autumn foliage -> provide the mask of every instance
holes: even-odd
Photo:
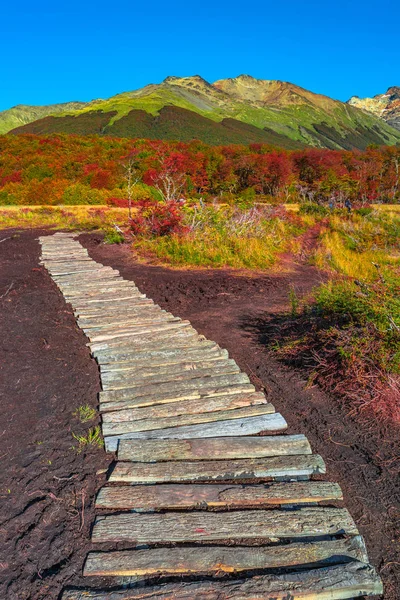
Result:
[[[196,140],[188,143],[147,140],[135,140],[59,134],[43,137],[32,135],[0,136],[0,205],[69,204],[100,204],[123,205],[127,197],[127,185],[123,167],[128,157],[134,155],[136,172],[140,180],[140,185],[135,185],[134,201],[155,199],[167,201],[188,198],[216,199],[223,202],[233,202],[241,198],[275,203],[308,201],[341,205],[347,199],[358,203],[395,202],[400,199],[400,149],[396,147],[370,147],[365,152],[318,149],[287,151],[262,144],[219,146],[209,146]]]

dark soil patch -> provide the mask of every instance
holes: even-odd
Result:
[[[326,461],[329,479],[340,483],[344,492],[345,504],[355,519],[361,533],[365,537],[371,562],[379,569],[385,585],[385,600],[398,600],[400,585],[400,564],[397,526],[399,514],[399,478],[394,466],[398,450],[398,439],[377,425],[372,429],[350,416],[344,404],[316,387],[307,390],[307,378],[301,370],[295,370],[279,363],[273,353],[269,352],[257,323],[287,309],[289,289],[292,285],[299,296],[308,292],[325,278],[318,270],[304,263],[297,264],[285,257],[284,265],[292,271],[269,275],[245,276],[229,271],[183,271],[135,263],[128,247],[103,245],[98,234],[85,234],[79,237],[95,260],[119,269],[124,278],[134,280],[140,289],[164,308],[183,318],[189,319],[198,331],[228,349],[231,355],[250,376],[258,389],[264,389],[269,399],[288,421],[290,433],[306,433],[315,452],[320,453]],[[306,246],[312,245],[314,240],[306,238]]]
[[[97,421],[83,425],[73,413],[78,406],[86,404],[96,406],[99,387],[99,374],[95,361],[91,359],[84,335],[76,326],[70,305],[66,304],[44,268],[39,265],[40,247],[35,238],[46,232],[8,231],[0,234],[0,239],[12,237],[0,243],[0,383],[1,391],[0,414],[0,505],[0,598],[10,600],[56,600],[64,584],[85,585],[81,574],[84,559],[89,549],[89,536],[94,517],[93,502],[95,493],[105,478],[104,474],[96,475],[96,471],[107,468],[109,459],[102,449],[93,449],[79,453],[71,448],[75,443],[71,432],[82,434]]]

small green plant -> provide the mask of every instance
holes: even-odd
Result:
[[[299,213],[303,215],[326,216],[329,212],[327,208],[324,206],[311,202],[308,202],[301,204],[299,209]]]
[[[291,307],[291,314],[292,318],[297,316],[300,303],[300,301],[295,289],[292,285],[289,290],[289,299]]]
[[[72,433],[73,438],[78,442],[77,450],[79,454],[85,447],[90,446],[96,446],[99,448],[104,448],[104,442],[102,437],[100,424],[95,427],[90,428],[86,435],[80,435]]]
[[[78,417],[81,422],[85,423],[95,418],[96,416],[96,410],[89,405],[85,404],[78,407],[76,411],[72,414],[77,417]]]
[[[104,243],[109,244],[120,244],[124,242],[124,238],[123,234],[118,231],[114,229],[110,229],[112,230],[107,231],[104,237]]]

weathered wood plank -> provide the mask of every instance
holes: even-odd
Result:
[[[123,373],[111,378],[106,377],[102,378],[102,382],[103,390],[119,390],[129,388],[131,390],[132,386],[156,384],[191,380],[208,377],[232,374],[236,374],[240,372],[238,365],[231,359],[226,360],[214,361],[215,365],[210,364],[208,361],[204,361],[191,368],[186,368],[178,366],[171,367],[169,372],[167,367],[157,369],[143,368],[139,371],[131,373]]]
[[[283,477],[287,478],[309,476],[315,474],[326,473],[325,464],[319,455],[298,455],[294,456],[276,456],[263,458],[249,459],[189,461],[176,461],[152,463],[126,462],[117,462],[109,478],[109,482],[142,484],[153,483],[171,483],[188,482],[248,480],[253,481]]]
[[[198,333],[190,326],[186,326],[181,328],[167,331],[151,331],[143,334],[139,337],[135,335],[121,339],[111,340],[103,342],[91,342],[87,344],[91,349],[92,353],[102,350],[109,350],[113,351],[118,348],[125,350],[129,348],[132,352],[136,346],[143,350],[149,348],[155,348],[169,343],[172,348],[175,341],[181,339],[188,342],[192,345],[194,340],[201,339]]]
[[[86,307],[75,307],[74,310],[75,315],[82,317],[91,316],[95,315],[99,313],[104,315],[122,312],[121,310],[126,303],[125,301],[120,307],[120,305],[114,306],[109,303],[105,306],[98,307],[97,306],[98,310],[94,311],[92,306]],[[156,306],[152,300],[147,298],[142,299],[138,299],[131,303],[129,303],[130,307],[129,309],[127,306],[125,314],[127,317],[130,313],[130,309],[133,311],[138,308],[142,309],[147,306],[152,307]]]
[[[342,492],[339,485],[334,483],[314,481],[292,481],[290,482],[274,482],[254,485],[224,484],[181,484],[129,485],[104,487],[100,490],[96,499],[96,508],[119,511],[124,510],[149,511],[183,509],[200,509],[217,508],[221,509],[250,508],[260,508],[280,505],[343,500]]]
[[[144,418],[147,408],[136,409],[134,413],[130,411],[118,411],[104,414],[103,421],[103,432],[104,436],[117,435],[134,432],[146,431],[191,425],[223,421],[230,419],[237,419],[275,413],[275,410],[272,404],[259,404],[230,410],[193,414],[184,414],[172,417],[152,418]],[[142,419],[130,418],[133,413],[134,417],[138,414],[142,415]],[[120,421],[121,417],[128,420]]]
[[[216,343],[205,339],[203,336],[199,336],[197,340],[190,345],[183,343],[175,343],[173,347],[167,343],[158,342],[155,349],[128,348],[116,349],[112,352],[107,350],[102,351],[100,350],[96,351],[97,362],[102,365],[109,365],[112,367],[125,363],[129,363],[137,361],[144,361],[156,359],[168,359],[178,357],[180,362],[183,357],[189,356],[193,353],[197,353],[205,350],[212,351],[210,350],[226,353],[227,357],[227,351],[221,350]]]
[[[241,437],[215,438],[183,440],[121,440],[118,451],[118,460],[123,461],[148,462],[156,462],[186,460],[215,460],[245,458],[258,458],[289,455],[306,455],[312,453],[311,447],[305,435],[285,435],[283,436]]]
[[[249,384],[249,377],[244,373],[233,374],[201,378],[195,380],[172,382],[158,385],[154,384],[133,386],[126,389],[111,391],[105,391],[100,393],[100,400],[104,402],[118,401],[126,399],[132,400],[135,398],[156,394],[160,396],[164,393],[175,393],[180,391],[207,390],[215,390],[238,384]]]
[[[288,539],[296,540],[304,538],[343,534],[358,535],[357,527],[346,508],[308,507],[293,511],[283,510],[259,510],[220,512],[189,512],[146,514],[148,513],[126,513],[97,517],[92,534],[92,542],[129,542],[133,544],[178,543],[192,543],[202,541],[228,541],[265,540],[271,542]]]
[[[134,358],[124,362],[120,362],[106,363],[98,360],[102,374],[113,374],[129,372],[134,369],[149,366],[162,368],[168,366],[175,366],[188,361],[195,363],[200,363],[204,361],[214,361],[225,360],[229,358],[227,350],[222,350],[215,346],[214,348],[198,349],[198,347],[191,349],[187,349],[187,351],[178,353],[178,348],[174,354],[166,352],[155,353],[149,352],[146,359],[144,357],[147,353],[142,353]]]
[[[105,437],[105,445],[107,451],[115,451],[118,446],[119,439],[181,439],[219,437],[227,437],[241,435],[245,436],[258,434],[264,432],[274,432],[286,429],[287,424],[283,417],[279,413],[275,413],[253,417],[248,417],[241,419],[233,419],[225,421],[221,421],[156,430],[133,432]]]
[[[218,359],[208,360],[205,358],[193,361],[189,358],[186,359],[182,358],[181,362],[171,365],[153,365],[152,363],[144,365],[132,365],[129,370],[103,373],[102,381],[105,383],[113,383],[135,381],[144,377],[167,373],[179,375],[183,372],[190,371],[201,373],[206,369],[224,367],[234,367],[238,373],[239,368],[233,359],[219,357]]]
[[[219,581],[209,581],[165,584],[152,587],[148,586],[140,588],[126,589],[118,591],[108,591],[68,590],[63,593],[62,600],[201,600],[351,600],[352,598],[384,593],[381,580],[373,567],[364,563],[354,561],[341,565],[337,565],[280,575],[274,574],[268,574],[239,580]]]
[[[341,564],[351,560],[367,562],[365,548],[361,535],[344,539],[315,542],[296,542],[279,546],[259,547],[229,547],[223,546],[172,548],[164,548],[110,552],[91,552],[87,557],[83,572],[84,576],[135,576],[176,575],[214,575],[222,572],[229,573],[298,566],[305,567]]]
[[[122,338],[129,338],[137,336],[161,334],[166,334],[179,331],[186,332],[195,332],[189,321],[180,321],[155,323],[126,326],[126,331],[121,331],[117,330],[113,333],[94,332],[88,331],[87,336],[93,344],[105,342],[116,343]]]
[[[224,410],[232,410],[246,406],[250,406],[260,404],[266,404],[265,396],[261,393],[251,393],[249,394],[237,394],[189,400],[185,400],[153,405],[142,408],[123,410],[115,409],[115,403],[105,403],[105,405],[100,405],[100,412],[103,413],[103,421],[109,421],[125,420],[128,416],[130,420],[136,420],[136,418],[160,418],[194,414]],[[120,418],[119,412],[123,413]]]
[[[85,330],[100,331],[105,332],[125,327],[127,325],[135,325],[151,323],[166,322],[176,322],[182,320],[178,317],[175,317],[169,313],[157,309],[153,309],[150,311],[147,309],[138,314],[120,316],[116,318],[108,317],[103,320],[98,318],[94,319],[86,320],[78,318],[78,323],[79,327]]]

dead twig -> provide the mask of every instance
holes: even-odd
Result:
[[[11,239],[11,236],[4,238],[0,240],[0,244],[1,243],[9,239]]]
[[[81,512],[81,524],[79,530],[80,531],[83,529],[85,521],[84,517],[85,501],[85,493],[83,489],[81,492],[82,501]]]
[[[11,282],[11,283],[4,294],[1,295],[0,298],[1,299],[7,296],[7,295],[11,290],[14,284],[14,281]],[[2,240],[0,241],[5,241],[3,240]]]

